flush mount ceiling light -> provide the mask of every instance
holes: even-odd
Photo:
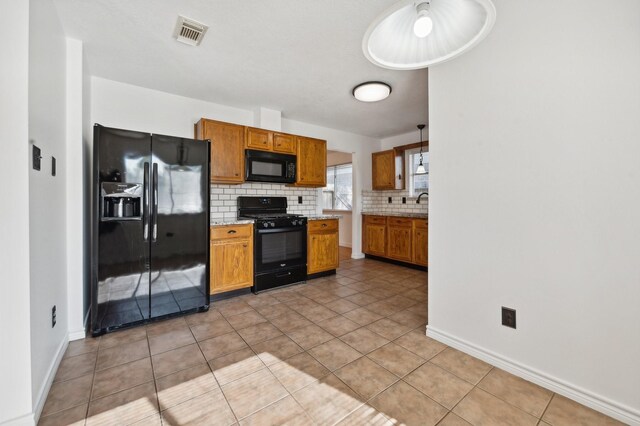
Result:
[[[454,58],[475,46],[489,33],[495,23],[496,11],[491,0],[402,0],[376,18],[365,34],[363,41],[363,52],[371,62],[381,67],[391,69],[410,70],[428,67]]]
[[[361,84],[355,87],[352,92],[353,96],[358,100],[364,102],[375,102],[383,100],[387,98],[390,94],[392,90],[390,86],[384,82],[374,81],[370,81]]]

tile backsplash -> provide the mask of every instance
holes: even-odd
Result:
[[[420,200],[420,204],[416,203],[417,197],[410,197],[408,191],[404,190],[374,191],[368,190],[362,190],[362,213],[421,213],[428,214],[428,196],[423,196]],[[402,204],[402,197],[406,197],[406,204]],[[392,202],[388,203],[388,197],[391,197]]]
[[[300,188],[288,187],[282,184],[245,183],[240,185],[226,185],[212,184],[210,190],[210,220],[213,221],[236,219],[237,215],[237,196],[286,196],[288,200],[288,212],[296,214],[313,215],[317,213],[318,198],[318,190],[314,188]],[[303,203],[299,205],[298,200],[299,195],[303,197]]]

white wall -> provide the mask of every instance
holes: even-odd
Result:
[[[202,117],[244,125],[252,126],[254,122],[253,111],[245,110],[171,94],[95,77],[91,77],[91,124],[97,123],[105,126],[190,138],[194,138],[194,124]]]
[[[88,319],[88,315],[90,307],[91,285],[90,275],[91,271],[91,246],[92,182],[92,168],[91,166],[93,159],[92,135],[93,127],[91,120],[91,77],[86,57],[83,53],[82,74],[82,134],[83,156],[83,183],[84,205],[83,227],[84,239],[84,254],[83,258],[84,268],[84,286],[83,315],[85,326]]]
[[[0,57],[11,59],[3,61],[0,70],[0,137],[4,161],[0,171],[0,197],[3,201],[0,210],[0,270],[2,274],[0,281],[0,379],[3,389],[0,399],[0,424],[14,420],[15,425],[33,423],[32,415],[30,324],[29,251],[29,166],[28,119],[29,3],[22,0],[3,1],[0,17],[0,38],[6,42],[0,43]]]
[[[34,0],[30,2],[29,45],[29,140],[42,149],[42,167],[41,171],[29,170],[30,282],[31,314],[31,344],[32,392],[34,408],[37,417],[45,398],[59,356],[67,343],[67,334],[66,239],[66,172],[67,168],[66,145],[66,42],[53,2]],[[57,324],[53,329],[51,323],[51,308],[57,305]],[[51,176],[51,159],[53,155],[57,160],[57,176]]]
[[[81,41],[72,39],[66,39],[66,157],[65,161],[67,176],[66,188],[67,270],[68,328],[72,340],[81,338],[85,336],[84,317],[84,281],[87,274],[87,265],[84,258],[85,240],[88,236],[85,228],[86,206],[85,193],[85,173],[83,131],[83,46]]]
[[[495,0],[498,19],[492,33],[477,48],[457,59],[430,69],[430,264],[429,334],[475,354],[633,424],[640,424],[640,243],[640,1],[620,0],[605,6],[596,0],[519,2]],[[501,305],[517,309],[517,331],[499,325]]]
[[[193,125],[199,118],[203,117],[250,126],[254,124],[254,112],[175,95],[108,80],[96,77],[91,77],[91,122],[109,126],[186,137],[193,137]],[[354,193],[360,193],[362,189],[371,189],[371,152],[380,151],[380,140],[334,129],[282,118],[282,131],[327,140],[328,149],[353,153],[354,175]],[[361,257],[361,221],[360,216],[361,202],[354,200],[354,215],[353,238],[354,256]]]

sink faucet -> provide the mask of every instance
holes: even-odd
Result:
[[[424,193],[420,193],[416,201],[417,204],[420,204],[420,200],[422,196],[428,196],[428,192],[422,192]]]

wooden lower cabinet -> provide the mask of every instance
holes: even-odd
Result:
[[[413,248],[412,263],[423,266],[428,266],[428,222],[423,219],[413,219]]]
[[[253,286],[254,281],[253,260],[253,224],[245,225],[232,225],[211,227],[210,252],[210,294],[216,294]]]
[[[379,216],[364,216],[363,225],[363,252],[367,254],[378,256],[386,256],[386,218]]]
[[[387,257],[396,260],[407,262],[412,262],[412,236],[413,232],[411,219],[392,217],[387,218]]]
[[[363,240],[362,247],[365,254],[386,258],[422,266],[428,266],[428,220],[420,218],[410,218],[391,216],[385,216],[363,215]]]
[[[307,274],[313,274],[337,269],[339,266],[339,230],[338,219],[330,219],[326,220],[316,220],[308,222],[307,249]]]

